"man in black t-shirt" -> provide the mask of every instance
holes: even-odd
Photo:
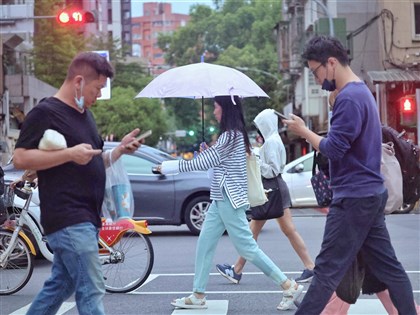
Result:
[[[37,171],[41,209],[41,222],[54,255],[51,277],[46,281],[42,290],[37,296],[28,310],[28,314],[55,314],[63,302],[74,292],[79,314],[105,314],[102,301],[105,291],[101,265],[98,253],[98,232],[101,226],[100,214],[104,195],[105,181],[105,166],[110,164],[104,159],[107,155],[102,153],[103,142],[99,134],[92,114],[89,109],[101,94],[101,89],[105,86],[107,78],[113,78],[113,68],[105,58],[94,52],[84,52],[75,57],[70,65],[64,82],[55,96],[44,99],[29,112],[24,122],[17,142],[13,160],[15,167],[19,169],[29,169]],[[54,130],[64,136],[67,147],[59,150],[39,150],[38,146],[44,133],[48,129]],[[141,145],[134,137],[139,133],[139,129],[135,129],[123,138],[120,146],[114,149],[111,156],[112,160],[116,160],[123,154],[134,152]]]

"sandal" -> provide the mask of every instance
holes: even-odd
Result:
[[[302,292],[304,287],[301,285],[299,285],[293,280],[292,279],[291,284],[289,289],[283,291],[283,296],[282,300],[278,306],[277,307],[278,310],[287,310],[291,308],[291,307],[299,297],[300,296]]]
[[[186,309],[205,309],[207,308],[206,299],[205,297],[201,299],[197,298],[194,294],[189,295],[191,296],[180,298],[181,299],[176,299],[171,302],[171,306],[172,305],[179,308]]]

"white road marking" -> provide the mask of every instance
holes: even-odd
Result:
[[[348,315],[372,315],[377,314],[386,315],[388,314],[379,299],[358,299],[356,303],[351,305],[349,311],[348,310]]]
[[[174,276],[194,276],[194,273],[182,273],[174,274],[176,273],[171,273],[169,274],[151,274],[149,277],[153,275],[158,276],[165,276],[169,277]],[[262,272],[245,272],[242,274],[247,275],[264,275],[264,273]],[[283,272],[286,274],[299,274],[299,275],[303,272],[301,271],[295,271],[297,272],[291,271],[293,272]],[[216,272],[214,273],[210,273],[210,276],[220,276],[220,273]]]
[[[348,315],[372,315],[387,314],[380,300],[376,299],[366,299],[360,298],[356,304],[351,305]],[[208,300],[207,303],[209,307],[208,309],[200,310],[194,310],[194,314],[217,315],[226,315],[228,308],[228,300]],[[284,292],[280,290],[270,290],[265,291],[261,290],[255,291],[227,291],[207,291],[205,295],[218,294],[279,294]],[[142,292],[134,291],[127,294],[142,295],[187,295],[191,294],[191,291],[170,291]],[[194,273],[180,273],[178,274],[151,274],[142,286],[160,277],[187,276],[194,276]],[[76,302],[64,302],[56,315],[62,315],[76,306]],[[31,304],[29,304],[9,314],[10,315],[25,315]],[[175,309],[172,315],[182,315],[186,314],[191,315],[191,310]],[[244,275],[263,275],[263,272],[245,272]],[[301,271],[293,271],[291,272],[285,272],[285,274],[301,274]],[[406,271],[407,274],[419,274],[420,271]],[[220,273],[210,273],[211,276],[220,276]],[[413,293],[420,293],[420,290],[413,290]],[[306,294],[306,291],[301,292]]]
[[[245,290],[237,291],[227,291],[223,290],[225,291],[205,291],[206,295],[213,294],[277,294],[282,293],[284,292],[280,290],[270,291],[261,291],[263,290],[255,291],[243,291]],[[191,291],[163,291],[147,292],[143,292],[133,291],[135,292],[131,292],[131,294],[138,295],[173,295],[171,294],[187,295],[191,294]],[[301,292],[306,293],[306,290]]]
[[[66,312],[70,310],[76,306],[76,303],[74,302],[64,302],[60,308],[57,313],[57,315],[61,315],[66,313]],[[9,314],[10,315],[25,315],[30,307],[32,305],[30,304],[27,305]]]
[[[167,277],[176,276],[194,276],[194,273],[169,273],[167,274],[152,274],[148,277],[155,276],[155,277],[159,276],[163,276]],[[260,272],[245,272],[242,274],[247,275],[264,275],[264,273]],[[303,272],[301,271],[295,271],[285,272],[283,271],[284,274],[299,274],[299,275]],[[409,274],[420,274],[420,271],[414,270],[416,271],[407,271],[406,269],[406,273]],[[212,273],[210,273],[210,276],[220,276],[220,273],[216,272]]]
[[[141,287],[154,280],[160,276],[156,274],[152,274],[150,275],[149,275],[145,282],[139,287]]]
[[[210,300],[212,301],[207,301],[206,303],[208,307],[207,309],[183,309],[175,308],[173,312],[172,311],[172,315],[193,315],[191,314],[198,315],[226,315],[228,311],[228,300]]]

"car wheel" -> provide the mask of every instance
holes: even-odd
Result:
[[[210,199],[208,195],[204,195],[193,198],[188,204],[185,209],[184,216],[184,220],[191,232],[195,235],[199,235],[208,209],[210,205]]]
[[[392,212],[392,214],[406,214],[410,212],[414,209],[415,203],[403,203],[403,205],[398,209]]]

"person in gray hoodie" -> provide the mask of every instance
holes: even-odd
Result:
[[[280,192],[275,195],[271,193],[268,194],[269,202],[261,207],[275,207],[275,212],[279,214],[276,219],[282,231],[288,238],[292,246],[304,264],[305,268],[301,276],[294,280],[297,282],[307,282],[311,280],[313,276],[314,263],[309,254],[303,239],[297,231],[293,222],[290,210],[291,203],[289,191],[287,185],[281,176],[286,162],[286,151],[278,131],[278,122],[279,118],[274,109],[265,109],[255,117],[254,122],[265,142],[259,150],[261,175],[262,175],[264,188],[278,189]],[[217,264],[216,267],[219,273],[230,281],[237,284],[240,280],[242,276],[242,271],[247,261],[243,257],[239,257],[234,265],[226,264]],[[257,220],[253,218],[250,223],[250,227],[255,241],[267,220]]]

